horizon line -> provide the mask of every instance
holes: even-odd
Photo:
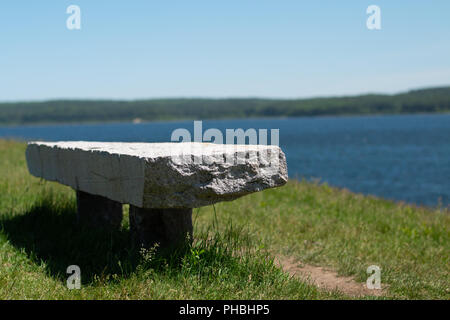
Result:
[[[107,98],[103,97],[93,98],[72,98],[66,97],[37,99],[29,100],[0,100],[0,104],[17,103],[38,103],[64,101],[103,101],[126,102],[161,100],[252,100],[250,99],[259,100],[309,100],[316,99],[339,98],[356,97],[372,95],[376,95],[393,96],[417,91],[450,88],[450,84],[446,84],[444,85],[435,85],[411,88],[403,90],[396,91],[392,93],[369,91],[352,94],[321,95],[301,97],[278,97],[256,96],[216,96],[212,97],[206,96],[174,96],[168,97],[168,96],[141,98]]]

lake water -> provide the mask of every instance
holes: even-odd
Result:
[[[450,206],[450,115],[403,115],[399,116],[365,116],[275,119],[254,119],[203,121],[203,130],[210,128],[219,128],[225,135],[225,129],[248,128],[263,129],[280,129],[280,145],[287,157],[289,176],[293,178],[319,179],[334,186],[347,188],[355,192],[380,196],[385,198],[432,206],[436,206],[440,203],[445,207]],[[45,140],[49,141],[68,140],[161,142],[170,141],[172,131],[177,128],[185,128],[193,133],[193,121],[188,121],[134,124],[127,123],[109,124],[24,126],[0,127],[0,137],[18,138],[24,140]]]

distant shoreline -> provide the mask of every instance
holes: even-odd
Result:
[[[285,99],[234,98],[220,99],[202,99],[198,98],[186,99],[159,99],[126,101],[110,100],[57,100],[34,102],[10,102],[0,103],[0,126],[19,125],[81,124],[118,123],[127,123],[134,122],[139,123],[169,121],[215,120],[260,119],[335,116],[364,116],[414,114],[443,114],[450,113],[450,86],[444,87],[415,90],[393,95],[373,94],[345,97],[337,97],[298,99],[291,100]]]
[[[15,127],[31,127],[64,126],[69,126],[90,125],[94,126],[99,125],[128,124],[142,125],[156,123],[165,123],[190,122],[200,120],[202,119],[193,118],[191,119],[181,119],[159,120],[147,120],[137,123],[133,123],[133,121],[94,121],[96,120],[80,122],[50,122],[16,123],[0,123],[0,127],[6,128]],[[328,118],[372,117],[389,116],[397,116],[442,115],[450,115],[450,111],[444,111],[446,112],[410,113],[390,113],[368,114],[350,114],[328,115],[309,116],[289,117],[259,117],[237,118],[232,117],[228,118],[211,118],[203,119],[205,121],[228,121],[251,120],[278,120],[285,119],[308,118],[315,118],[319,119]]]

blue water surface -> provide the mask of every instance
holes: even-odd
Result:
[[[220,129],[225,134],[225,129],[280,129],[280,145],[287,157],[289,176],[293,178],[319,179],[334,186],[347,188],[353,191],[423,205],[435,206],[440,204],[446,208],[450,203],[450,115],[408,115],[333,117],[271,119],[251,119],[203,121],[203,130],[210,128]],[[44,125],[0,127],[0,137],[27,140],[40,140],[53,141],[64,140],[161,142],[170,141],[172,130],[179,128],[187,128],[193,135],[193,121],[181,121],[179,122],[161,122],[134,124],[128,123],[68,125]]]

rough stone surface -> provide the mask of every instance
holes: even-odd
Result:
[[[178,209],[174,208],[162,209],[146,209],[140,208],[130,205],[129,218],[130,216],[130,231],[133,243],[139,247],[150,248],[157,243],[160,248],[167,249],[180,248],[192,241],[193,234],[192,215],[192,208]]]
[[[77,217],[79,223],[93,227],[99,227],[111,229],[118,229],[120,228],[123,216],[122,204],[98,195],[92,195],[78,190],[76,194],[77,200]]]
[[[91,142],[30,142],[26,151],[27,164],[31,174],[52,181],[56,181],[92,195],[99,195],[121,203],[127,203],[142,208],[193,208],[212,204],[220,201],[229,200],[268,188],[284,185],[287,181],[287,167],[284,153],[276,146],[250,145],[225,145],[206,143],[113,143]]]

